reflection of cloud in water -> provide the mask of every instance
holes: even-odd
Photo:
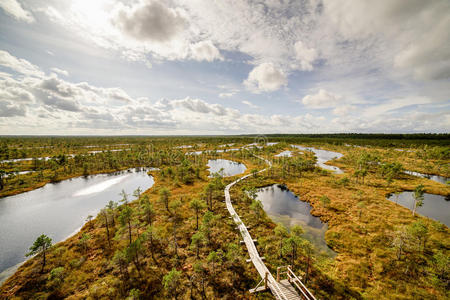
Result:
[[[342,174],[343,172],[342,170],[337,167],[324,164],[328,161],[341,158],[343,154],[336,152],[319,149],[317,149],[313,147],[305,147],[297,145],[290,145],[293,147],[303,151],[312,151],[315,155],[317,158],[317,165],[324,169],[326,169],[332,171],[337,174]]]
[[[257,199],[261,201],[264,209],[271,219],[277,223],[281,223],[288,228],[290,228],[295,225],[299,225],[305,230],[304,237],[314,244],[317,249],[321,251],[325,251],[329,256],[333,257],[337,254],[328,247],[324,239],[325,233],[328,227],[326,223],[321,222],[320,218],[311,215],[310,212],[312,208],[309,203],[302,201],[294,194],[284,187],[276,185],[270,186],[258,189],[257,195]]]
[[[215,159],[213,160],[209,160],[207,166],[209,167],[210,177],[215,173],[222,173],[224,177],[225,176],[233,176],[239,174],[244,173],[247,167],[243,164],[238,162],[222,159]]]
[[[442,176],[429,174],[425,174],[417,172],[405,170],[404,173],[414,176],[419,177],[426,178],[440,183],[445,184],[450,180],[450,178]]]
[[[288,150],[284,151],[280,153],[275,155],[275,157],[292,157],[292,152]]]
[[[424,193],[424,200],[422,206],[417,207],[416,212],[417,213],[439,221],[446,225],[448,228],[450,225],[450,203],[445,196],[426,193]],[[413,210],[414,206],[414,192],[406,191],[396,195],[394,194],[388,195],[387,199],[411,210]]]
[[[106,181],[89,187],[79,191],[74,194],[74,196],[83,196],[96,193],[103,191],[112,186],[120,182],[129,176],[130,175],[124,175],[117,178],[111,179]]]
[[[116,201],[120,200],[119,191],[124,190],[129,194],[138,187],[146,190],[153,185],[154,181],[146,172],[131,169],[126,173],[118,172],[110,174],[102,174],[85,177],[78,177],[56,183],[51,183],[35,190],[1,199],[0,204],[0,250],[0,272],[25,260],[24,255],[37,236],[44,233],[51,237],[55,243],[65,239],[74,234],[77,229],[84,225],[87,215],[95,215],[111,200]]]

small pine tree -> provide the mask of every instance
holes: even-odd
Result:
[[[179,292],[179,288],[181,277],[181,271],[177,271],[176,269],[172,269],[170,272],[163,277],[163,285],[168,294],[176,298]]]
[[[414,197],[414,199],[413,216],[415,216],[415,214],[417,207],[419,207],[423,205],[424,195],[424,186],[421,184],[415,188],[413,195]]]
[[[52,239],[44,234],[43,234],[37,238],[33,244],[29,249],[30,250],[26,255],[27,257],[33,255],[42,253],[43,257],[42,264],[41,273],[43,272],[46,264],[46,253],[48,249],[52,246]]]

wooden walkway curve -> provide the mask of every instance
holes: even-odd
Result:
[[[297,299],[310,299],[315,300],[314,296],[306,298],[299,296],[295,289],[290,282],[286,281],[277,282],[268,269],[260,256],[252,238],[247,228],[233,208],[229,191],[232,186],[252,175],[253,174],[248,174],[227,185],[224,189],[226,206],[232,218],[238,227],[248,251],[251,261],[255,267],[262,279],[266,281],[267,285],[276,299],[286,300]],[[258,173],[263,172],[272,167],[272,163],[264,158],[254,155],[256,157],[265,161],[269,167],[259,171]]]

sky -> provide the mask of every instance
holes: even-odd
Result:
[[[263,1],[221,0],[0,0],[0,135],[123,135],[127,134],[146,135],[302,133],[376,132],[381,133],[450,132],[450,0],[358,0],[269,0]]]

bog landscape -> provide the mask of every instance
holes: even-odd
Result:
[[[450,155],[448,135],[261,135],[257,136],[181,137],[13,137],[2,139],[2,155],[0,215],[1,295],[6,298],[65,298],[111,299],[131,297],[154,298],[248,298],[252,289],[261,287],[258,298],[282,297],[288,292],[265,283],[255,265],[262,263],[276,282],[285,282],[287,266],[302,284],[296,294],[310,292],[316,299],[383,298],[387,290],[392,298],[444,298],[448,297],[449,261],[450,188],[448,184]],[[25,254],[36,255],[27,260]]]
[[[127,300],[164,299],[239,299],[314,300],[337,299],[375,300],[384,299],[450,299],[450,0],[0,0],[0,300],[84,299]]]

